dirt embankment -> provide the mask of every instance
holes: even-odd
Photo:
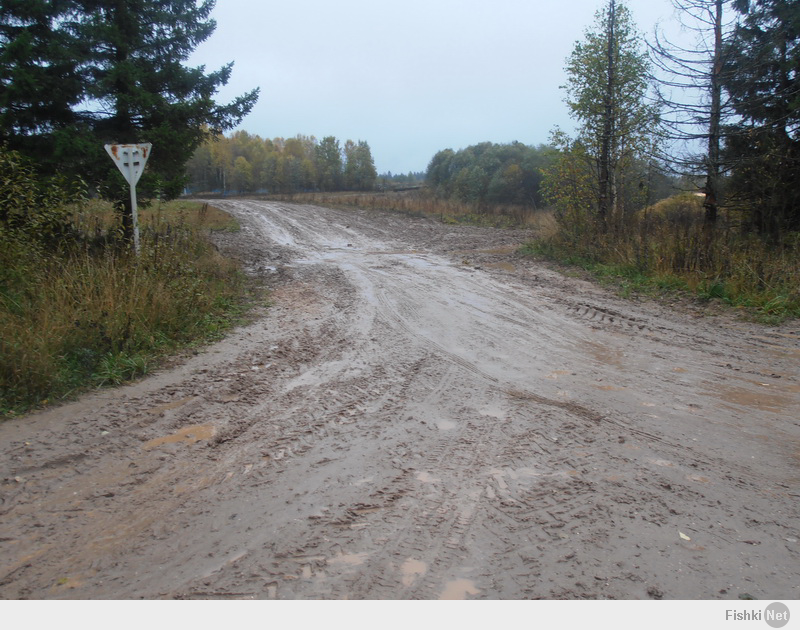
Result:
[[[7,598],[739,598],[799,598],[800,333],[795,324],[769,330],[723,316],[705,319],[665,305],[622,301],[589,284],[511,255],[525,233],[450,226],[398,216],[239,200],[216,202],[241,220],[243,232],[222,237],[220,247],[236,250],[252,271],[270,278],[273,305],[266,316],[180,366],[124,388],[99,392],[71,405],[0,425],[0,596]]]

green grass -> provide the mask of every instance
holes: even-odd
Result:
[[[109,206],[93,203],[79,208],[74,223],[84,235],[67,248],[48,248],[15,233],[0,229],[0,415],[7,417],[24,413],[38,407],[63,401],[88,388],[119,384],[148,373],[162,357],[188,345],[216,340],[241,319],[247,307],[248,283],[236,264],[220,255],[207,239],[207,230],[237,229],[231,216],[201,205],[178,202],[142,213],[141,254],[138,258],[127,248],[105,242],[97,234],[107,234],[102,227],[114,223]]]
[[[567,236],[563,231],[526,245],[518,251],[522,255],[541,257],[587,271],[599,282],[614,287],[621,296],[629,297],[635,294],[654,295],[677,294],[692,296],[703,302],[716,301],[741,310],[751,319],[772,325],[800,316],[800,249],[791,234],[783,246],[770,245],[756,238],[735,236],[719,237],[714,243],[710,260],[704,263],[695,250],[666,228],[648,234],[646,243],[637,240],[628,233],[621,236],[589,234]],[[646,244],[648,256],[642,256]]]
[[[541,240],[526,244],[518,250],[518,254],[531,257],[541,257],[584,270],[590,273],[599,283],[615,288],[619,294],[626,298],[636,294],[656,294],[668,291],[685,290],[687,286],[674,276],[650,276],[632,264],[620,264],[601,262],[589,255],[575,252],[558,246],[549,240]]]

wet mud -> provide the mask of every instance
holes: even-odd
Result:
[[[219,236],[219,248],[236,254],[271,286],[271,306],[252,323],[181,364],[121,389],[99,391],[72,404],[0,424],[0,594],[3,598],[296,599],[629,599],[798,598],[800,580],[800,331],[795,323],[768,329],[723,314],[704,318],[691,305],[621,300],[598,287],[512,253],[531,234],[447,225],[418,218],[233,199],[214,203],[238,216],[243,232]]]

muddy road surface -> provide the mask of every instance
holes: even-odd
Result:
[[[445,225],[424,219],[237,199],[217,203],[242,221],[242,233],[221,236],[219,247],[234,250],[272,286],[271,307],[253,323],[177,366],[121,389],[100,391],[70,405],[0,424],[0,596],[7,598],[519,599],[532,598],[797,599],[800,595],[800,332],[796,323],[769,329],[724,315],[700,317],[691,305],[621,300],[602,289],[511,253],[529,234]]]

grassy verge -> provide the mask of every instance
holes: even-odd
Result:
[[[704,301],[717,301],[742,310],[747,316],[766,324],[776,324],[789,319],[800,317],[800,234],[787,234],[781,243],[771,243],[753,235],[743,235],[727,226],[720,230],[709,248],[700,245],[703,241],[701,222],[684,216],[678,221],[664,215],[664,207],[655,207],[655,218],[637,217],[629,225],[601,234],[589,230],[581,231],[564,224],[554,235],[527,245],[520,250],[521,255],[539,256],[586,270],[600,281],[614,286],[622,295],[680,293]]]
[[[588,256],[579,254],[550,240],[541,240],[528,243],[517,251],[518,255],[543,258],[589,272],[600,284],[614,287],[622,297],[630,297],[635,294],[656,295],[673,292],[691,292],[686,281],[675,275],[650,275],[634,265],[600,262]]]
[[[49,403],[59,402],[91,387],[118,384],[146,373],[167,353],[194,343],[217,339],[241,318],[246,309],[247,281],[235,263],[222,257],[207,238],[207,231],[238,229],[231,216],[202,204],[181,202],[159,205],[141,215],[141,255],[137,258],[129,249],[109,242],[116,219],[107,204],[92,202],[80,205],[72,218],[72,229],[81,236],[66,247],[48,247],[10,231],[0,231],[0,416],[10,417]]]

